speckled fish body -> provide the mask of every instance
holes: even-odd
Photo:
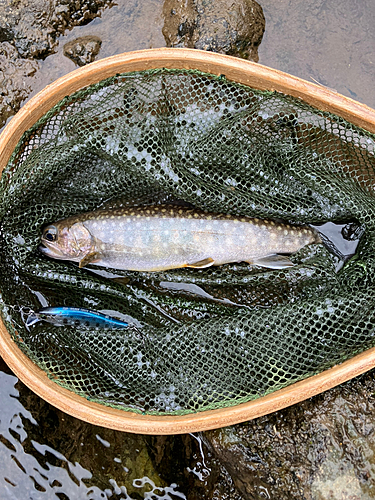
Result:
[[[126,328],[130,325],[125,322],[101,313],[82,308],[66,307],[47,307],[35,312],[30,313],[26,321],[26,327],[30,327],[38,322],[43,321],[53,324],[55,326],[78,326],[102,328]]]
[[[44,228],[40,250],[46,255],[54,258],[79,262],[81,267],[89,263],[116,269],[142,271],[155,271],[186,267],[205,267],[243,261],[269,267],[287,267],[293,264],[268,258],[276,254],[292,254],[308,244],[321,242],[318,234],[308,226],[293,226],[260,219],[208,213],[202,211],[180,207],[160,205],[151,207],[122,208],[109,211],[102,210],[71,217]]]

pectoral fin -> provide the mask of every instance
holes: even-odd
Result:
[[[254,259],[253,264],[263,267],[273,269],[281,269],[293,267],[294,265],[289,258],[283,255],[273,254],[267,256],[256,259]]]
[[[79,263],[79,268],[82,268],[88,264],[96,261],[99,260],[100,256],[101,255],[97,252],[89,252]]]
[[[207,258],[200,261],[194,263],[188,264],[187,263],[185,267],[198,268],[206,268],[212,266],[214,262],[214,259],[210,258]]]

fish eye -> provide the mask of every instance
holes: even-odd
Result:
[[[46,240],[51,242],[56,241],[57,237],[57,229],[55,226],[51,226],[45,230],[43,237]]]

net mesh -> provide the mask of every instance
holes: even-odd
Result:
[[[254,90],[219,77],[201,72],[163,69],[118,75],[66,97],[24,134],[2,175],[0,186],[0,282],[2,319],[19,347],[57,383],[80,395],[106,405],[149,414],[181,414],[235,405],[261,396],[323,370],[375,345],[374,178],[374,136],[334,115],[313,108],[298,100],[282,94]],[[152,273],[102,270],[94,266],[81,269],[74,263],[49,260],[38,252],[42,226],[77,213],[94,210],[109,200],[114,204],[142,204],[181,200],[205,211],[280,220],[292,223],[354,222],[364,230],[356,255],[337,272],[335,256],[322,244],[309,245],[291,257],[296,266],[285,270],[266,270],[240,263],[205,269],[182,269]],[[82,307],[125,316],[138,325],[138,330],[104,330],[39,323],[29,330],[25,328],[25,310],[37,310],[45,305]]]

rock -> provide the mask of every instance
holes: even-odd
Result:
[[[65,56],[70,59],[79,66],[83,66],[94,61],[95,57],[98,53],[100,49],[102,41],[99,37],[93,36],[87,35],[89,36],[80,37],[76,39],[65,44],[63,52]]]
[[[188,0],[184,2],[177,0],[164,0],[163,13],[164,20],[163,33],[167,46],[172,47],[187,47],[223,53],[252,60],[258,63],[258,47],[261,42],[265,28],[265,20],[261,6],[254,0]]]
[[[197,27],[198,17],[198,13],[194,0],[188,0],[184,2],[181,2],[177,0],[165,0],[163,6],[163,12],[164,24],[162,31],[167,47],[181,47],[194,48],[199,36]]]
[[[5,123],[8,118],[14,114],[15,110],[19,109],[21,103],[28,95],[31,91],[32,87],[32,78],[39,66],[38,62],[34,60],[23,59],[19,57],[16,48],[8,42],[0,42],[0,126]]]
[[[149,452],[155,467],[163,480],[168,484],[177,482],[188,500],[244,500],[236,490],[232,479],[226,470],[204,444],[200,433],[171,436],[146,436]]]
[[[86,24],[100,13],[100,9],[111,4],[111,0],[76,0],[72,2],[65,0],[57,0],[53,3],[49,0],[20,0],[16,2],[5,0],[0,6],[0,25],[2,29],[1,33],[5,32],[4,36],[10,37],[12,32],[12,42],[21,57],[28,58],[32,57],[43,58],[52,52],[57,44],[57,37],[67,29],[79,25]]]
[[[76,0],[72,2],[65,0],[57,0],[53,2],[49,0],[2,0],[0,6],[0,129],[8,118],[18,111],[22,102],[32,90],[32,77],[39,67],[37,59],[45,58],[55,50],[58,36],[67,29],[79,25],[85,24],[100,14],[100,9],[111,4],[111,0]],[[87,55],[81,54],[81,60],[89,59],[95,55],[95,46],[87,50]]]
[[[374,371],[368,374],[299,404],[276,413],[236,426],[204,433],[204,440],[232,477],[235,486],[245,499],[258,500],[265,498],[274,498],[280,500],[340,500],[346,498],[352,500],[368,500],[373,497],[375,478],[373,470],[373,458],[375,451],[375,392]]]

